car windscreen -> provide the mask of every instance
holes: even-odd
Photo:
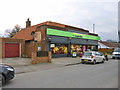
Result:
[[[120,52],[120,47],[119,49],[115,49],[114,52]]]
[[[91,56],[93,54],[89,52],[84,52],[84,54],[82,55],[87,56]]]
[[[99,52],[100,56],[102,56],[104,54],[101,52]]]

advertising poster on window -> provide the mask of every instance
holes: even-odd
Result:
[[[89,44],[87,49],[90,49],[91,51],[91,46]]]
[[[39,46],[38,49],[38,51],[41,51],[41,46]]]
[[[78,53],[82,52],[82,45],[71,45],[71,54],[74,50],[75,51]]]
[[[68,53],[67,50],[67,45],[61,44],[51,44],[51,48],[52,54],[67,54]]]
[[[95,51],[96,47],[95,46],[91,46],[91,50],[94,51]]]
[[[83,48],[83,52],[87,51],[86,50],[86,46],[84,44]]]

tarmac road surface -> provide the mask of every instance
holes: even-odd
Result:
[[[31,72],[19,74],[18,75],[17,73],[15,78],[4,85],[3,88],[118,88],[118,60],[108,60],[110,61],[105,61],[105,63],[100,63],[95,65],[89,64],[79,64],[67,66],[62,67],[58,68],[55,68],[47,70]]]

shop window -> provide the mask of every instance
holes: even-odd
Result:
[[[89,45],[87,49],[94,51],[96,50],[96,46],[91,46]]]
[[[71,54],[74,50],[75,51],[78,53],[82,52],[82,45],[71,45]]]
[[[52,54],[67,54],[68,53],[67,50],[67,45],[65,44],[51,44],[50,46]]]
[[[55,44],[51,44],[50,47],[53,48],[55,47]]]
[[[87,51],[86,50],[86,46],[84,44],[83,48],[83,52]]]
[[[92,50],[91,49],[91,46],[89,45],[88,44],[88,49]]]
[[[91,50],[94,51],[96,50],[96,46],[91,46]]]

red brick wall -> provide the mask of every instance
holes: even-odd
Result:
[[[32,52],[34,52],[38,50],[38,46],[41,45],[41,49],[42,51],[46,51],[46,45],[47,47],[46,43],[47,45],[46,36],[46,26],[42,26],[42,27],[36,29],[36,32],[41,32],[41,42],[35,41],[31,41],[27,42],[26,40],[25,45],[25,49],[26,47],[25,54],[29,57],[33,56],[32,55]]]
[[[25,42],[25,55],[28,55],[26,56],[31,57],[32,56],[32,52],[37,51],[38,46],[37,42],[33,41],[29,41],[31,42]]]
[[[41,44],[41,49],[42,51],[46,51],[47,42],[46,39],[47,41],[46,34],[46,26],[41,26],[43,27],[37,28],[36,32],[41,32],[41,42],[36,42],[39,44]]]
[[[37,52],[32,52],[32,64],[40,63],[44,62],[48,62],[51,63],[51,52],[48,52],[48,56],[44,57],[37,57],[36,53],[37,55]]]
[[[105,48],[101,48],[97,50],[104,53],[108,53],[113,54],[111,53],[115,50],[113,49],[111,49],[107,48],[109,49]]]
[[[2,38],[0,38],[0,59],[2,59]]]

